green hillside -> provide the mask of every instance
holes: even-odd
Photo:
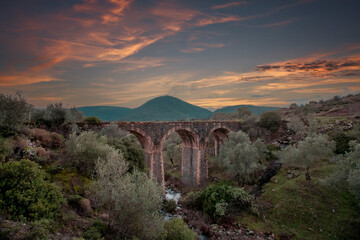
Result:
[[[133,109],[126,114],[121,117],[120,120],[125,121],[157,121],[155,120],[164,121],[186,120],[189,119],[204,119],[209,118],[212,114],[212,112],[206,109],[193,105],[174,97],[168,96],[162,96],[153,99],[149,101],[137,108]]]
[[[130,108],[119,107],[111,106],[86,106],[77,108],[79,111],[83,112],[86,117],[88,117],[95,116],[99,118],[103,121],[117,121],[131,110]]]
[[[217,112],[230,113],[237,112],[237,109],[242,107],[246,107],[249,108],[252,113],[256,115],[260,115],[265,112],[269,111],[273,111],[279,109],[278,107],[267,107],[263,106],[245,105],[237,105],[235,106],[229,106],[218,109],[214,112],[217,113]]]
[[[174,97],[168,96],[161,96],[148,101],[139,107],[134,109],[122,107],[106,106],[91,106],[79,107],[78,110],[84,113],[85,117],[94,116],[99,118],[103,121],[171,121],[197,119],[209,119],[213,114],[211,111],[191,104]],[[227,113],[236,112],[238,108],[247,107],[251,110],[254,115],[259,115],[267,111],[272,111],[278,109],[277,107],[269,107],[246,105],[238,105],[236,106],[231,106],[222,108],[215,111],[215,112],[222,112]]]

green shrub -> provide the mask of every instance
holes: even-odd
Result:
[[[165,223],[166,236],[165,240],[196,240],[197,238],[196,233],[188,227],[182,219],[178,218],[173,218]]]
[[[344,132],[337,132],[330,138],[336,142],[336,146],[335,153],[338,154],[345,154],[345,153],[350,151],[350,146],[349,144],[351,140],[353,140],[355,139],[351,137],[346,135]]]
[[[201,194],[202,206],[203,211],[207,213],[211,218],[217,219],[221,217],[232,213],[232,211],[238,211],[251,208],[252,204],[253,197],[246,192],[243,188],[238,188],[233,186],[225,182],[221,182],[216,184],[208,186]]]
[[[51,231],[51,227],[53,223],[50,220],[46,219],[41,219],[43,220],[34,221],[30,223],[31,228],[30,229],[25,239],[26,240],[46,240],[50,239],[50,236],[49,235]]]
[[[174,213],[176,211],[176,207],[177,207],[176,201],[171,199],[172,200],[167,200],[165,204],[165,208],[167,212]]]
[[[106,233],[108,229],[107,225],[101,221],[97,220],[92,224],[92,225],[83,232],[82,236],[84,239],[91,240],[97,240],[102,239],[102,238]]]
[[[20,161],[10,161],[6,163],[0,163],[0,209],[7,214],[9,214],[12,219],[20,219],[24,218],[32,220],[36,220],[44,218],[53,218],[59,216],[61,204],[65,201],[58,187],[45,180],[45,172],[41,170],[37,164],[28,160],[22,160]]]
[[[12,139],[8,138],[2,138],[0,135],[0,162],[4,160],[5,158],[13,153],[13,144]]]
[[[195,209],[201,209],[202,205],[202,201],[201,196],[202,193],[199,191],[192,191],[187,194],[183,200],[184,203],[187,207]]]
[[[269,130],[273,132],[275,132],[279,129],[281,121],[281,119],[280,115],[276,112],[264,112],[261,116],[259,121],[259,125],[264,128]]]
[[[98,117],[94,116],[90,117],[88,117],[84,119],[84,122],[88,124],[100,124],[102,122]]]
[[[70,195],[67,200],[68,200],[68,204],[74,207],[78,208],[79,206],[80,199],[81,200],[84,198],[81,196],[76,194],[74,195]]]
[[[277,146],[273,144],[268,144],[266,147],[268,151],[267,150],[266,156],[266,160],[271,161],[275,160],[276,158],[276,152],[280,151],[281,149],[281,147],[279,146]]]

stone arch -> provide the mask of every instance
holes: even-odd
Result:
[[[195,130],[194,130],[191,128],[187,127],[175,126],[167,131],[162,138],[160,142],[160,144],[162,147],[164,143],[168,136],[174,132],[177,132],[179,135],[182,141],[183,146],[190,147],[199,147],[199,137]]]
[[[215,147],[214,145],[215,151],[215,155],[217,155],[218,151],[220,146],[223,142],[228,136],[228,135],[232,130],[229,128],[225,126],[219,126],[212,128],[208,133],[205,139],[205,144],[207,144],[212,134],[214,136],[215,140]]]
[[[146,165],[149,171],[148,173],[150,178],[152,178],[157,177],[155,173],[154,172],[154,162],[153,149],[154,149],[152,140],[149,134],[148,134],[143,130],[139,128],[133,127],[129,128],[121,128],[124,130],[128,131],[133,134],[135,135],[135,136],[139,141],[144,151]]]
[[[200,153],[199,149],[200,145],[200,138],[196,131],[189,127],[175,126],[167,131],[162,138],[160,142],[160,146],[162,147],[166,139],[171,133],[176,132],[178,133],[181,139],[182,143],[182,149],[181,168],[182,182],[187,185],[199,185],[200,181]]]

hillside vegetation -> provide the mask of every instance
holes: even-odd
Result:
[[[299,106],[293,104],[288,108],[264,113],[255,117],[247,107],[240,107],[236,113],[216,114],[217,120],[236,119],[242,122],[242,131],[232,132],[223,141],[215,157],[215,137],[211,136],[206,147],[209,179],[207,185],[196,187],[184,186],[181,182],[182,143],[179,134],[171,134],[163,144],[163,153],[166,187],[181,192],[180,203],[165,199],[162,186],[148,177],[144,151],[136,137],[128,132],[123,131],[114,123],[96,131],[80,131],[75,122],[83,121],[89,126],[99,127],[100,120],[95,117],[85,118],[76,108],[66,109],[61,103],[49,104],[45,109],[34,109],[19,93],[15,95],[0,95],[0,239],[161,239],[195,239],[199,236],[211,239],[357,239],[360,234],[360,125],[359,119],[360,95],[345,96]],[[196,109],[175,99],[165,97],[149,103],[146,107],[155,111],[164,101],[183,106],[182,109]]]

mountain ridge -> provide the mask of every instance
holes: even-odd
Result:
[[[265,107],[249,105],[242,105],[230,106],[218,109],[213,112],[209,110],[192,104],[172,96],[165,95],[151,99],[140,106],[136,108],[131,108],[111,106],[89,106],[77,107],[78,110],[83,112],[86,117],[95,116],[99,118],[103,121],[175,121],[180,120],[203,119],[209,119],[215,112],[236,112],[238,107],[247,106],[253,113],[259,116],[262,112],[276,110],[276,107]]]

